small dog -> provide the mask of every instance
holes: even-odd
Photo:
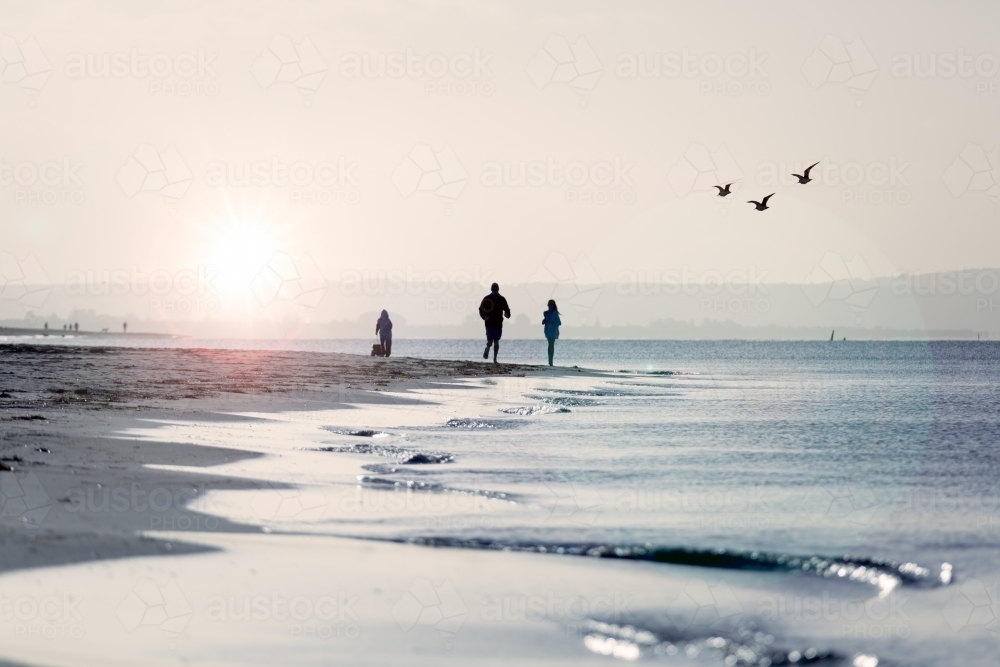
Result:
[[[375,356],[384,357],[384,352],[383,347],[380,343],[376,343],[372,345],[371,356]]]

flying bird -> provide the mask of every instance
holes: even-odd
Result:
[[[767,203],[770,198],[775,194],[772,193],[762,199],[760,202],[751,200],[746,203],[750,203],[754,204],[757,211],[763,211],[768,209]]]
[[[810,170],[820,163],[816,162],[805,169],[804,174],[791,174],[797,178],[799,184],[807,184],[813,180],[810,176]]]
[[[719,192],[717,196],[721,197],[725,197],[731,194],[730,186],[734,183],[727,183],[724,187],[718,185],[714,186]]]

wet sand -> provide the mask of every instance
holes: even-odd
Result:
[[[208,519],[185,508],[190,499],[209,490],[258,488],[260,481],[212,475],[171,472],[145,467],[160,464],[205,468],[260,455],[235,449],[173,443],[121,440],[110,436],[134,426],[138,420],[241,421],[248,419],[231,413],[330,409],[339,405],[406,401],[379,395],[386,389],[402,390],[452,378],[530,373],[532,367],[398,358],[382,359],[336,354],[48,346],[3,345],[0,354],[0,468],[13,473],[21,490],[7,489],[0,529],[0,571],[131,556],[202,551],[205,547],[153,540],[138,533],[187,519],[195,527]],[[165,511],[153,513],[161,523],[151,526],[149,513],[129,511],[75,512],[71,490],[129,488],[129,505],[141,504],[152,490],[163,489],[173,499]],[[259,531],[222,521],[214,529],[223,532]],[[41,488],[35,493],[32,478],[39,480]],[[24,493],[24,508],[17,496]]]
[[[297,493],[293,484],[268,480],[258,464],[251,476],[231,473],[265,456],[250,443],[240,448],[241,433],[282,416],[371,406],[382,414],[414,414],[439,387],[460,387],[456,379],[582,373],[503,364],[372,358],[327,354],[0,345],[0,461],[4,463],[0,551],[0,665],[161,664],[445,664],[502,662],[513,656],[530,663],[557,664],[601,659],[581,645],[575,617],[570,625],[516,617],[505,620],[464,605],[471,593],[490,600],[541,577],[549,587],[560,576],[566,591],[599,590],[601,600],[619,595],[606,580],[584,585],[586,564],[533,563],[538,556],[466,552],[325,536],[280,534],[197,510],[205,497],[217,492]],[[230,437],[219,446],[172,437],[169,424],[213,426]],[[444,623],[419,612],[428,588],[445,614]],[[273,609],[293,602],[317,606],[299,620]],[[233,617],[244,600],[269,607],[264,616]],[[453,584],[462,588],[464,598],[449,597]],[[629,580],[643,575],[619,568]]]

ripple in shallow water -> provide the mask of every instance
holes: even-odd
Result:
[[[731,631],[719,631],[710,627],[664,628],[648,629],[636,624],[620,624],[591,619],[584,625],[584,647],[595,653],[631,660],[645,656],[662,658],[681,654],[694,659],[703,653],[713,654],[728,666],[740,665],[766,667],[789,665],[843,664],[845,656],[832,651],[813,648],[790,649],[777,646],[773,636],[759,630],[755,621],[741,622]],[[858,654],[852,664],[861,665],[857,658],[875,658]]]
[[[410,479],[396,479],[364,475],[359,475],[358,480],[362,485],[395,490],[411,490],[438,493],[450,493],[476,496],[491,499],[500,500],[515,503],[515,495],[503,492],[475,489],[464,489],[447,487],[439,483]]]
[[[462,418],[455,418],[447,421],[445,427],[454,428],[475,430],[482,429],[504,429],[517,428],[524,423],[514,420],[497,420]]]
[[[582,398],[574,396],[541,396],[529,395],[525,397],[553,405],[573,407],[589,407],[599,405],[602,402],[589,398]]]
[[[593,397],[631,397],[653,395],[659,395],[645,393],[627,392],[622,390],[609,388],[602,389],[596,388],[586,390],[566,389],[550,388],[540,387],[535,390],[563,395]]]
[[[348,436],[377,438],[388,437],[389,433],[367,429],[351,430],[338,429],[337,427],[328,426],[324,426],[323,429],[335,434]]]
[[[736,551],[721,549],[704,550],[648,545],[622,545],[583,543],[557,543],[511,542],[477,539],[463,539],[444,537],[407,538],[406,542],[428,546],[542,553],[656,562],[701,567],[737,570],[810,573],[827,578],[838,578],[876,586],[884,596],[900,585],[926,587],[948,585],[952,579],[952,566],[944,562],[938,571],[909,562],[903,563],[877,558],[806,556],[750,551]]]
[[[338,453],[365,454],[397,458],[401,464],[434,464],[454,462],[455,458],[453,454],[445,452],[430,452],[404,448],[388,445],[355,444],[340,446],[330,446],[318,448],[313,451],[318,451]]]
[[[498,411],[507,414],[512,414],[522,416],[530,416],[538,414],[547,414],[568,413],[572,411],[564,407],[553,407],[538,405],[532,406],[525,406],[502,408]]]

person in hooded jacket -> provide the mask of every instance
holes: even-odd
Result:
[[[379,337],[383,350],[383,357],[389,357],[391,353],[392,341],[392,323],[386,310],[382,310],[380,317],[377,321],[375,331]]]
[[[543,320],[544,334],[548,344],[548,360],[549,366],[553,366],[554,350],[555,342],[559,337],[559,328],[561,325],[561,321],[555,300],[549,300],[547,305],[548,310],[543,313]]]

